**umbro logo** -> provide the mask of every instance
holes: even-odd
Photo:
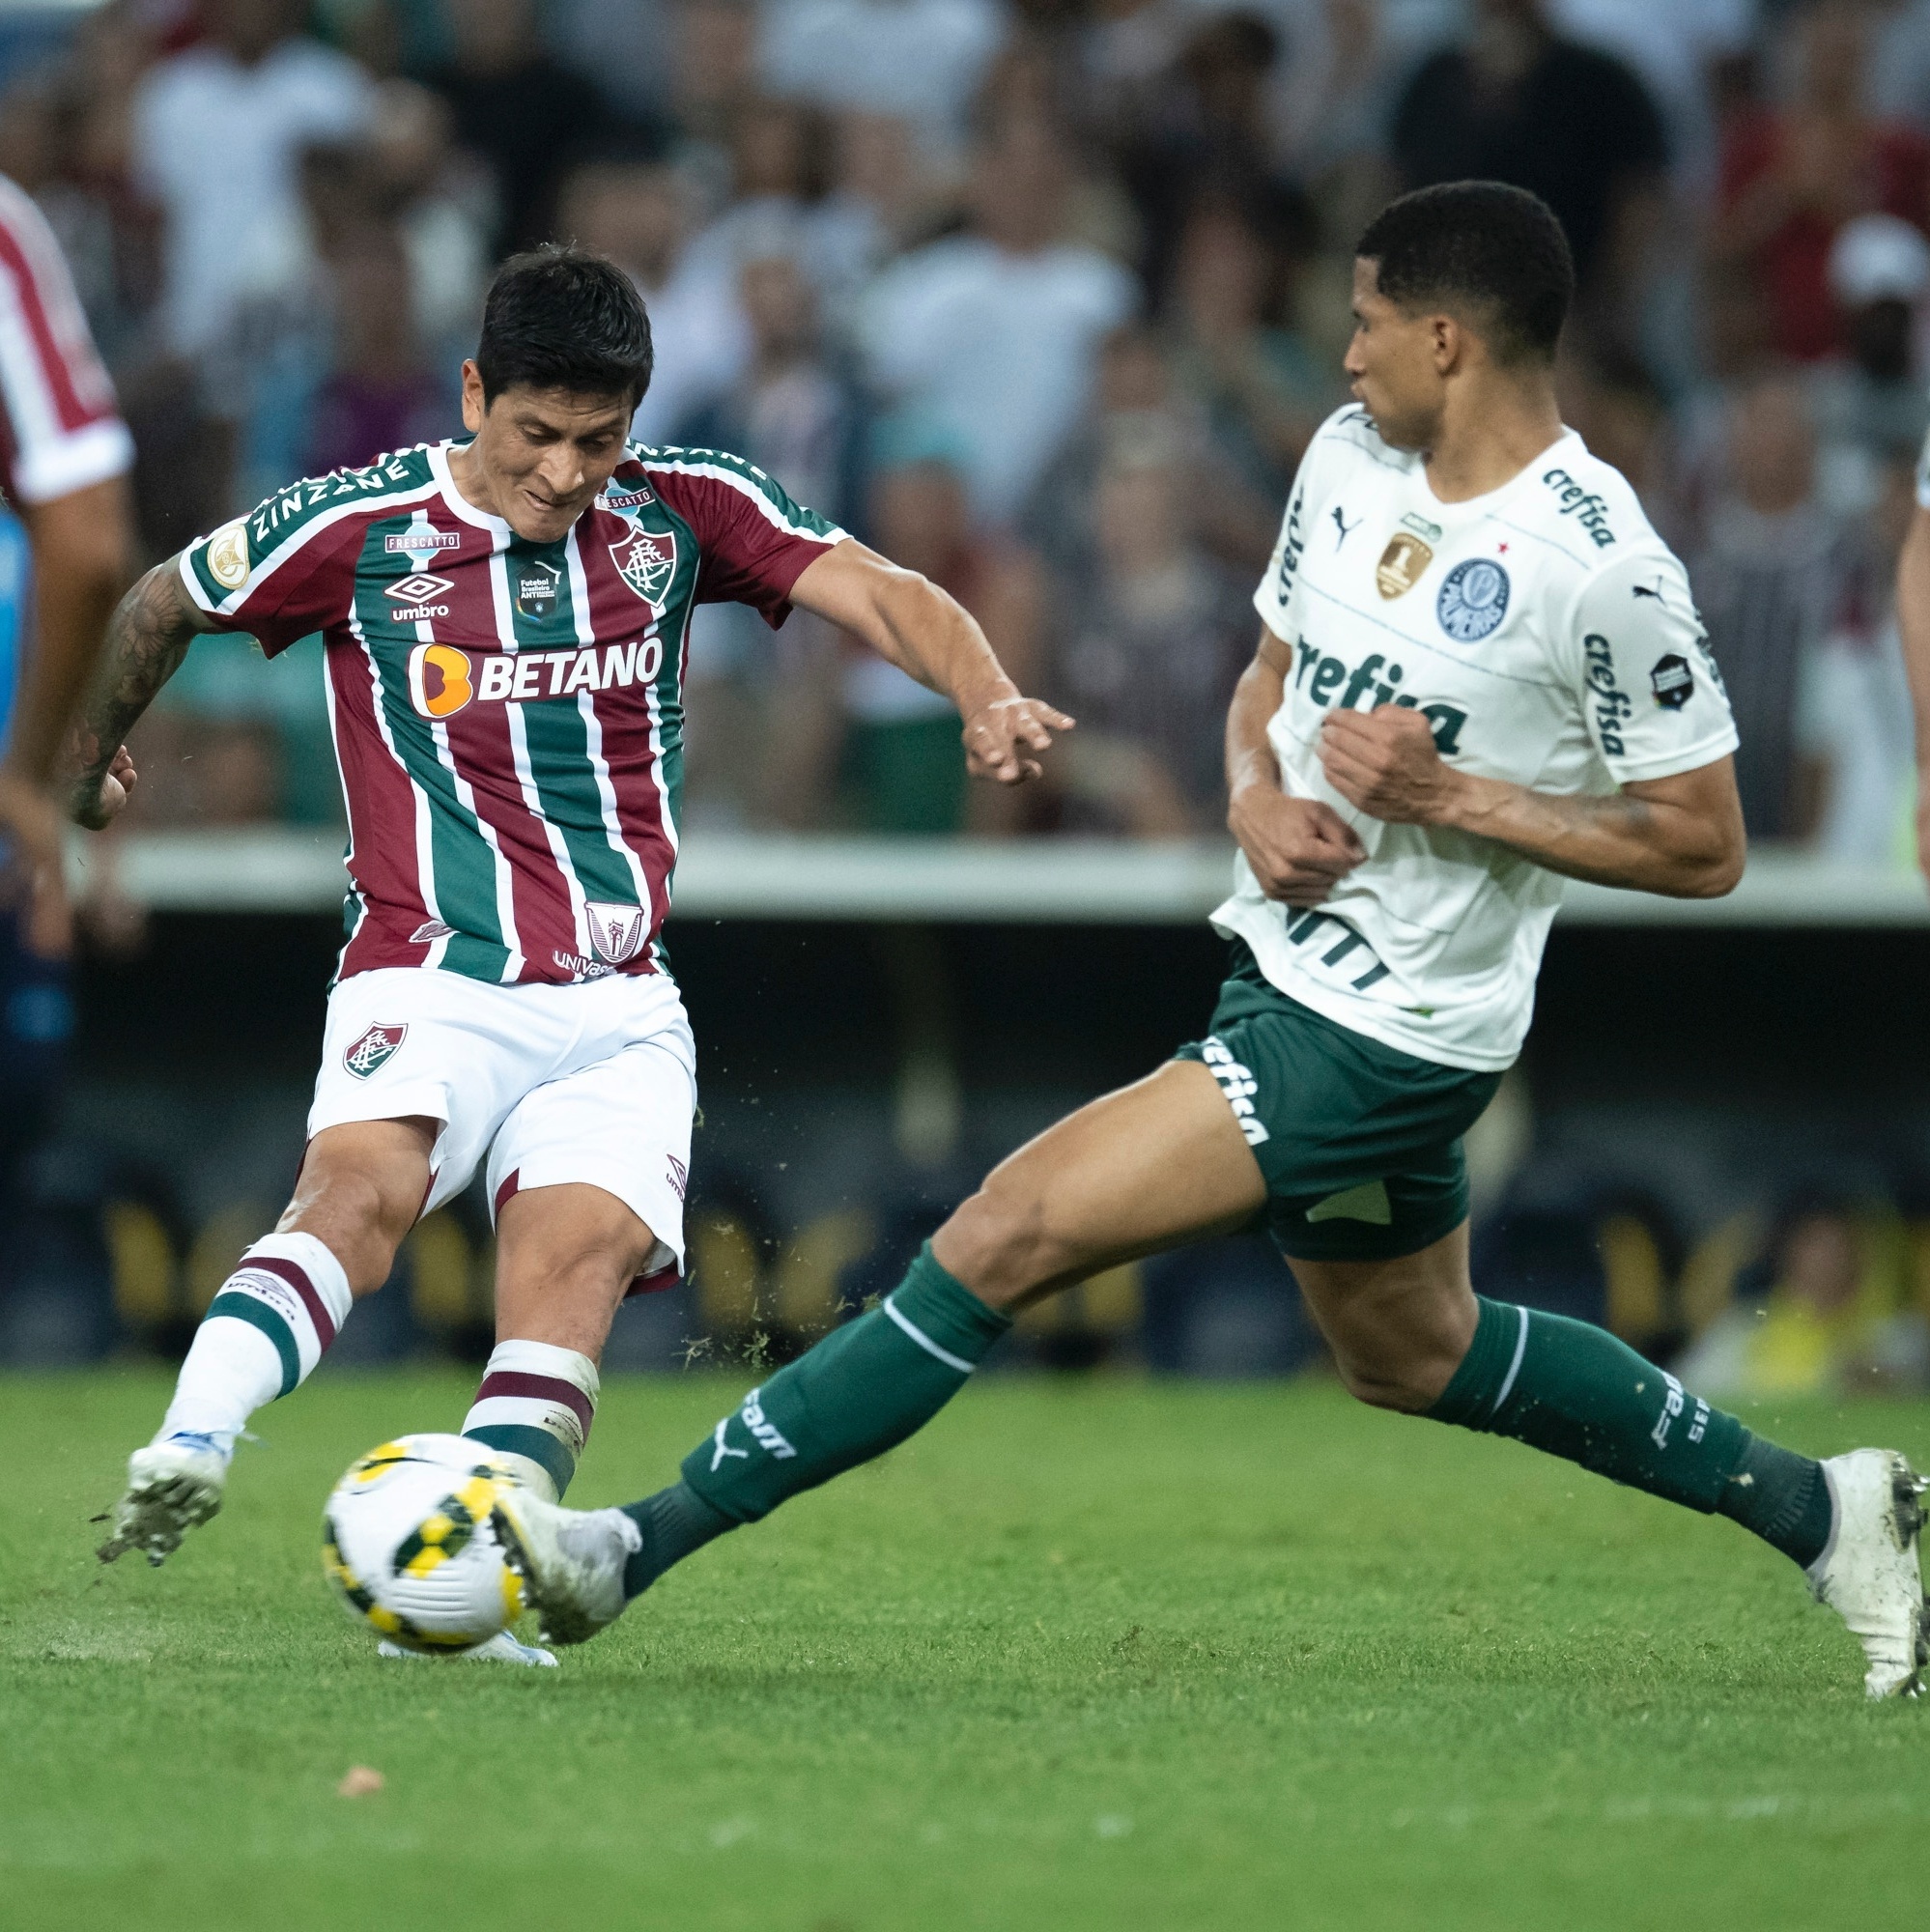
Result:
[[[384,586],[384,595],[400,604],[418,605],[448,592],[455,587],[452,581],[425,572],[415,572]]]

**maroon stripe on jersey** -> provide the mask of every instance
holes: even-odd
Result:
[[[335,740],[350,814],[349,872],[368,911],[343,952],[339,977],[382,967],[420,965],[424,954],[406,938],[431,917],[415,861],[415,793],[405,770],[389,751],[378,724],[375,675],[361,644],[346,631],[331,631],[326,641],[326,670],[334,699]]]
[[[113,414],[111,407],[90,408],[80,397],[68,361],[67,349],[55,332],[35,265],[10,221],[0,221],[0,265],[14,282],[22,317],[28,329],[40,374],[52,400],[63,431],[71,432]]]
[[[485,1375],[474,1399],[478,1403],[499,1397],[520,1398],[556,1403],[568,1407],[578,1416],[586,1442],[594,1417],[594,1405],[584,1392],[566,1380],[526,1372],[497,1371]]]
[[[319,1338],[321,1350],[326,1352],[337,1334],[336,1323],[305,1271],[296,1263],[277,1257],[248,1256],[243,1259],[241,1269],[266,1273],[279,1278],[295,1291],[306,1309]]]
[[[499,1184],[494,1197],[494,1207],[496,1213],[499,1215],[506,1202],[520,1192],[520,1169],[510,1172]]]
[[[673,1264],[653,1273],[634,1277],[625,1291],[624,1300],[640,1295],[668,1291],[679,1286],[683,1278],[678,1266]]]

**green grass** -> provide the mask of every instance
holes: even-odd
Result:
[[[898,1932],[898,1928],[1388,1928],[1905,1927],[1923,1917],[1922,1837],[1930,1817],[1930,1709],[1864,1706],[1855,1647],[1782,1560],[1731,1525],[1680,1513],[1505,1443],[1366,1413],[1324,1387],[1152,1387],[1130,1381],[983,1383],[904,1450],[701,1553],[558,1672],[378,1661],[326,1596],[316,1554],[319,1501],[349,1457],[399,1428],[451,1426],[469,1391],[455,1374],[327,1378],[263,1419],[268,1445],[243,1452],[228,1510],[162,1570],[94,1565],[89,1522],[165,1394],[158,1376],[0,1379],[0,1449],[18,1485],[0,1529],[0,1921],[14,1932],[128,1925],[148,1932],[586,1925],[755,1932]],[[574,1500],[609,1502],[656,1486],[735,1392],[731,1381],[615,1381]],[[1776,1431],[1816,1452],[1885,1440],[1930,1460],[1930,1407],[1791,1408]],[[335,1786],[355,1763],[384,1774],[381,1793],[346,1801]]]

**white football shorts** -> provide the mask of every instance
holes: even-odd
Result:
[[[441,1121],[423,1214],[460,1194],[484,1160],[492,1218],[516,1192],[573,1181],[597,1185],[628,1205],[658,1237],[643,1278],[682,1267],[684,1201],[695,1100],[694,1041],[677,985],[665,975],[613,975],[574,984],[493,984],[437,969],[384,968],[355,975],[331,989],[308,1136],[350,1122],[421,1116]]]

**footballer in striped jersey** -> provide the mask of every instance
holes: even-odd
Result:
[[[736,600],[781,625],[794,603],[844,628],[959,707],[967,766],[981,778],[1019,783],[1067,719],[1015,690],[971,617],[941,589],[867,551],[734,455],[629,445],[625,433],[651,373],[649,322],[632,283],[607,260],[554,247],[506,263],[493,285],[462,402],[468,435],[292,485],[147,575],[115,613],[103,682],[87,714],[75,817],[99,827],[125,797],[123,737],[202,632],[251,633],[270,658],[318,631],[349,821],[347,926],[296,1194],[274,1233],[253,1245],[210,1306],[156,1440],[135,1452],[103,1561],[137,1548],[157,1563],[219,1505],[234,1444],[252,1410],[305,1379],[359,1296],[379,1288],[412,1222],[483,1173],[497,1230],[497,1342],[465,1432],[520,1465],[540,1493],[561,1495],[590,1430],[600,1351],[620,1298],[679,1271],[695,1089],[691,1029],[657,938],[669,906],[678,844],[686,642],[696,604]]]

